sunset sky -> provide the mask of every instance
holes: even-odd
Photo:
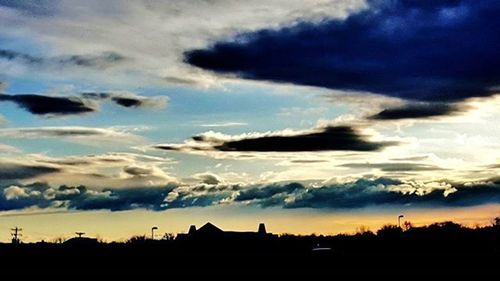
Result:
[[[493,0],[254,0],[244,1],[222,0],[160,1],[0,0],[0,241],[9,241],[11,227],[22,227],[25,241],[71,237],[76,230],[108,240],[124,240],[132,235],[149,233],[152,226],[159,226],[159,233],[186,231],[191,224],[200,225],[209,221],[225,229],[256,230],[259,222],[265,222],[269,231],[280,233],[326,233],[352,232],[362,224],[374,230],[386,223],[397,223],[398,214],[419,225],[451,219],[468,225],[487,224],[500,213],[500,48],[500,2]]]

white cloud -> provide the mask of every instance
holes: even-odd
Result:
[[[23,188],[14,185],[8,187],[3,190],[4,195],[7,200],[11,200],[20,198],[25,197],[29,197],[29,193],[28,195]]]
[[[204,172],[206,173],[199,173],[192,176],[194,179],[202,183],[209,185],[217,185],[224,182],[223,179],[216,174],[208,172]]]
[[[52,138],[62,139],[87,145],[115,144],[135,144],[144,142],[143,138],[130,132],[135,128],[100,128],[92,127],[70,126],[61,126],[59,127],[44,127],[22,128],[8,128],[0,129],[0,137],[7,138],[20,138],[29,139]]]
[[[20,151],[19,149],[13,146],[5,144],[0,143],[0,153],[19,153]]]
[[[398,185],[391,185],[387,186],[388,190],[393,191],[399,192],[403,194],[415,194],[420,196],[428,194],[436,190],[442,190],[445,197],[452,193],[457,191],[457,189],[453,187],[450,183],[443,181],[439,182],[435,181],[428,182],[418,181],[406,181]]]
[[[218,123],[210,123],[198,125],[201,127],[206,127],[210,128],[215,127],[230,127],[243,126],[247,126],[248,124],[249,123],[239,122],[222,122]]]

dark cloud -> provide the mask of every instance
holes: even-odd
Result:
[[[83,127],[39,127],[35,128],[22,128],[4,129],[0,129],[0,136],[4,137],[25,138],[48,138],[71,137],[102,137],[111,135],[120,136],[120,132],[112,129],[101,128]],[[122,133],[121,137],[126,137],[126,135]]]
[[[130,108],[131,107],[137,108],[140,107],[161,108],[165,106],[168,100],[167,96],[155,96],[151,97],[141,96],[133,93],[109,92],[86,92],[81,94],[83,98],[95,100],[107,100],[115,103],[121,106]]]
[[[5,49],[0,49],[0,59],[19,62],[27,65],[39,67],[54,67],[58,68],[69,67],[78,67],[100,69],[105,69],[122,63],[129,59],[124,56],[115,52],[103,52],[99,54],[74,55],[53,57],[42,57]]]
[[[300,190],[304,190],[306,188],[302,184],[296,183],[292,183],[284,185],[271,185],[263,187],[258,187],[242,190],[235,199],[235,201],[242,201],[253,200],[268,199],[278,194],[288,194],[296,192]]]
[[[197,190],[178,187],[173,185],[159,187],[109,188],[101,190],[92,189],[84,186],[61,186],[55,189],[46,184],[38,183],[27,185],[9,185],[0,187],[0,210],[10,210],[34,207],[43,208],[62,208],[78,210],[102,210],[121,211],[135,209],[145,209],[158,211],[173,208],[203,207],[221,204],[240,203],[257,205],[263,207],[302,208],[351,209],[370,207],[393,206],[420,207],[462,207],[493,203],[500,204],[500,179],[493,179],[478,183],[463,183],[455,184],[445,183],[426,185],[386,178],[369,179],[363,178],[351,182],[327,185],[317,187],[307,186],[299,183],[279,184],[246,187],[228,186],[219,189],[211,187]]]
[[[257,187],[259,196],[249,197],[245,200],[250,200],[254,203],[263,207],[308,208],[351,209],[375,206],[400,205],[418,207],[462,207],[493,203],[500,203],[500,181],[494,180],[479,184],[461,184],[443,189],[429,188],[413,185],[389,178],[379,178],[377,179],[360,179],[351,183],[337,184],[313,188],[297,187],[291,192],[284,191],[280,193],[275,192],[276,186],[266,187]],[[265,194],[268,187],[272,190],[267,198],[260,196],[260,194]]]
[[[163,206],[166,209],[178,208],[199,207],[204,207],[216,205],[220,204],[220,202],[229,198],[230,198],[230,193],[226,192],[208,192],[210,193],[192,194],[180,194],[180,196],[174,200],[164,203]]]
[[[25,164],[9,162],[0,162],[0,180],[13,180],[26,179],[33,178],[38,176],[58,172],[62,171],[58,168],[54,167],[45,165],[29,164]]]
[[[367,118],[374,120],[391,120],[406,119],[429,118],[444,116],[455,115],[462,113],[468,109],[463,106],[461,107],[456,104],[446,103],[417,103],[413,104],[411,103],[403,106],[385,109],[378,113]]]
[[[65,166],[85,166],[93,164],[94,162],[89,159],[83,159],[76,158],[72,159],[58,159],[38,160],[38,162],[43,163],[58,165]]]
[[[42,64],[44,61],[44,59],[39,57],[31,56],[31,55],[18,52],[10,50],[0,49],[0,57],[1,59],[12,60],[19,60],[24,63],[29,64]]]
[[[485,168],[490,169],[500,169],[500,164],[493,164],[485,166]]]
[[[228,141],[214,147],[216,150],[225,151],[252,151],[267,152],[271,151],[282,152],[311,151],[343,150],[358,151],[376,151],[390,145],[395,145],[395,143],[389,142],[371,142],[366,140],[351,127],[343,126],[328,127],[319,132],[290,136],[267,136],[256,138],[250,138],[232,141]]]
[[[94,112],[98,110],[98,105],[96,102],[109,100],[122,107],[145,108],[162,108],[166,106],[168,99],[166,96],[160,96],[148,97],[142,96],[132,93],[91,93],[88,92],[79,94],[81,96],[50,96],[35,94],[18,94],[14,95],[6,94],[0,94],[0,102],[5,101],[12,102],[31,113],[37,115],[53,116],[72,115],[79,115]]]
[[[230,152],[232,151],[247,152],[290,152],[313,151],[377,151],[389,146],[399,144],[396,142],[391,142],[387,141],[377,142],[367,140],[364,136],[359,134],[354,128],[346,126],[329,126],[313,132],[308,132],[291,135],[284,134],[266,135],[255,137],[250,136],[233,140],[217,139],[213,136],[201,135],[193,137],[193,140],[198,143],[194,145],[157,145],[156,148],[167,150],[210,150]],[[212,146],[207,149],[207,145]]]
[[[229,191],[236,191],[244,189],[244,187],[238,184],[223,184],[222,182],[218,184],[211,184],[204,182],[202,182],[199,184],[191,187],[190,191],[196,193],[217,193]],[[228,198],[231,194],[227,193]]]
[[[298,160],[292,160],[290,161],[291,163],[304,164],[322,163],[327,162],[326,160],[321,160],[317,159],[319,160],[313,159],[304,159],[300,160],[300,159]]]
[[[199,81],[195,79],[183,77],[184,78],[172,76],[167,76],[163,78],[166,82],[174,84],[182,85],[186,85],[191,86],[200,84],[199,83]]]
[[[393,172],[416,171],[430,171],[443,170],[445,169],[432,165],[419,163],[407,162],[400,162],[396,163],[349,163],[340,165],[341,167],[345,167],[359,169],[379,169],[385,172]]]
[[[174,192],[177,186],[149,187],[125,188],[111,188],[100,190],[91,189],[85,186],[69,186],[63,185],[57,188],[53,188],[46,184],[40,183],[29,185],[13,185],[0,187],[0,210],[5,210],[22,209],[31,207],[48,208],[63,208],[77,210],[99,210],[122,211],[136,209],[145,209],[157,211],[173,208],[200,207],[214,205],[228,196],[222,193],[212,194],[199,194],[195,196],[191,194],[185,193],[181,194],[175,198],[167,200],[169,193]]]
[[[384,95],[422,101],[456,101],[471,97],[489,96],[495,93],[491,88],[500,85],[500,53],[497,49],[500,43],[500,4],[497,0],[442,0],[430,1],[396,0],[386,1],[368,0],[369,8],[352,14],[345,19],[328,20],[317,23],[300,23],[291,27],[264,30],[243,34],[231,41],[219,42],[206,49],[189,51],[185,55],[185,61],[192,65],[221,73],[235,74],[248,79],[273,81],[336,89],[379,93]]]
[[[31,94],[22,94],[16,95],[0,94],[0,101],[9,101],[14,103],[31,113],[37,115],[68,115],[83,114],[96,111],[97,110],[80,98],[76,97],[60,97]]]
[[[108,189],[96,194],[87,191],[74,198],[67,198],[68,204],[67,208],[81,210],[92,210],[105,209],[113,211],[120,211],[134,209],[138,209],[161,210],[165,209],[164,204],[165,197],[174,187],[166,186],[168,187],[145,187],[137,188],[115,189]]]
[[[143,102],[137,99],[124,97],[113,97],[112,100],[116,103],[122,106],[127,107],[137,107],[141,105],[142,103]]]
[[[393,158],[389,160],[398,161],[420,161],[428,159],[430,157],[427,155],[423,155],[421,156],[411,156],[409,157]]]
[[[78,186],[76,187],[63,185],[58,188],[52,188],[45,184],[38,184],[22,186],[12,186],[4,187],[0,197],[0,209],[4,210],[21,209],[31,207],[47,208],[47,207],[72,209],[79,210],[95,210],[104,209],[114,211],[118,211],[134,209],[138,209],[161,210],[166,208],[163,206],[165,198],[170,191],[174,189],[174,186],[158,187],[150,187],[94,190],[90,189],[84,186]]]
[[[153,173],[153,169],[149,167],[133,166],[128,166],[124,168],[124,172],[130,175],[135,176],[145,176],[150,175]]]

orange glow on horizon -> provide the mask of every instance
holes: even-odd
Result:
[[[189,225],[194,224],[198,227],[209,221],[221,228],[227,230],[256,231],[259,223],[264,222],[269,232],[281,234],[286,233],[307,235],[313,233],[317,234],[332,235],[342,233],[353,233],[362,226],[371,230],[375,231],[385,224],[397,224],[397,217],[401,214],[405,215],[401,222],[408,220],[415,226],[421,226],[444,221],[453,221],[467,226],[484,225],[490,224],[493,218],[500,215],[500,204],[494,204],[476,207],[445,209],[413,209],[371,210],[341,211],[335,212],[323,210],[299,209],[265,209],[246,207],[231,207],[225,206],[202,208],[177,209],[160,212],[154,212],[141,210],[121,212],[98,211],[94,212],[69,212],[26,215],[21,213],[12,213],[8,215],[0,215],[0,226],[3,230],[0,234],[0,242],[10,242],[9,230],[11,227],[18,226],[24,228],[23,237],[25,242],[33,242],[42,240],[51,241],[59,237],[68,238],[73,237],[77,231],[82,231],[91,237],[99,237],[107,241],[124,241],[134,235],[148,235],[152,226],[159,226],[157,232],[160,237],[164,233],[180,233],[187,232]]]

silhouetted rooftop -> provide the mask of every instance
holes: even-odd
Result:
[[[276,235],[266,233],[265,226],[263,223],[259,224],[257,232],[247,231],[225,231],[211,223],[208,222],[198,229],[193,225],[190,226],[188,234],[181,234],[177,237],[182,239],[187,237],[194,238],[244,238],[253,238],[272,237]]]
[[[195,233],[198,235],[215,235],[224,233],[225,232],[208,221],[207,223],[197,230],[196,231]]]

